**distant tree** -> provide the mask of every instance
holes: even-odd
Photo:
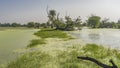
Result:
[[[102,28],[108,28],[109,20],[108,18],[104,18],[101,22],[99,27]]]
[[[34,22],[28,22],[27,25],[28,28],[34,28],[35,24]]]
[[[47,23],[42,23],[41,22],[40,27],[47,28],[47,26],[48,28]]]
[[[92,28],[98,28],[100,24],[100,21],[101,17],[95,15],[91,15],[88,19],[87,22],[88,26]]]
[[[62,20],[56,20],[55,23],[56,29],[60,30],[64,30],[66,25]]]
[[[9,23],[4,23],[2,24],[1,22],[1,27],[11,27],[11,24]]]
[[[117,28],[119,28],[120,30],[120,24],[117,24]]]
[[[112,28],[117,28],[117,24],[113,21],[111,22]]]
[[[21,27],[27,27],[27,24],[22,24]]]
[[[62,18],[59,18],[59,13],[57,13],[57,16],[54,22],[54,27],[55,25],[56,29],[60,30],[64,30],[66,25],[65,24]]]
[[[117,23],[117,28],[120,28],[120,18]]]
[[[51,25],[50,21],[48,21],[47,20],[46,25],[49,29],[51,26]]]
[[[40,23],[36,23],[38,22],[34,23],[34,28],[40,28]]]
[[[120,18],[117,23],[120,24]]]
[[[85,26],[87,26],[87,24],[88,23],[84,22],[80,25]]]
[[[82,25],[81,17],[80,16],[76,18],[78,19],[76,19],[74,24],[76,24],[73,26],[80,28]]]
[[[69,16],[65,16],[66,22],[65,21],[66,25],[65,30],[72,31],[70,30],[74,30],[74,23],[70,17]]]
[[[56,11],[54,10],[49,10],[48,15],[49,21],[47,21],[51,24],[51,28],[53,28],[55,24],[56,16]]]
[[[15,23],[15,22],[11,24],[11,27],[20,27],[21,25],[17,23]]]
[[[0,28],[2,24],[0,22]]]

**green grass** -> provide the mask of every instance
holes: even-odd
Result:
[[[45,42],[45,40],[41,39],[33,39],[35,40],[31,40],[31,43],[26,47],[33,47],[37,45],[43,44],[47,44]]]
[[[118,65],[116,66],[120,67],[120,51],[115,49],[106,48],[102,46],[94,44],[88,44],[84,46],[78,45],[68,46],[68,48],[65,44],[66,48],[66,50],[62,51],[64,50],[53,50],[55,53],[55,55],[49,54],[50,52],[47,53],[38,51],[32,52],[27,53],[23,55],[14,61],[13,61],[9,63],[8,64],[6,68],[100,68],[99,66],[94,63],[91,63],[93,62],[77,59],[77,56],[87,56],[95,58],[100,61],[106,64],[111,65],[109,62],[110,59],[114,59],[112,60]],[[37,45],[47,43],[43,41],[45,40],[43,39],[50,38],[70,38],[70,36],[69,36],[65,33],[61,31],[57,30],[49,29],[43,29],[34,34],[41,38],[41,39],[32,40],[28,47],[32,47]]]
[[[70,35],[69,37],[68,34],[64,32],[59,30],[49,29],[41,29],[41,30],[33,34],[39,37],[40,38],[42,39],[36,39],[31,41],[31,43],[26,47],[32,47],[38,45],[47,43],[45,41],[46,38],[61,38],[66,41],[66,40],[73,39]]]
[[[43,38],[71,38],[71,37],[67,35],[68,34],[64,32],[59,30],[49,29],[42,29],[34,34],[37,36]]]
[[[50,60],[50,56],[48,54],[39,52],[30,52],[32,53],[28,53],[22,56],[18,59],[17,60],[7,64],[9,65],[5,68],[44,68],[41,66],[46,66],[47,64]]]
[[[120,52],[118,50],[107,48],[102,47],[104,46],[99,46],[95,44],[87,44],[86,46],[76,45],[74,45],[70,47],[65,51],[57,51],[56,56],[49,55],[48,53],[36,52],[34,52],[28,53],[19,58],[15,61],[12,62],[8,64],[7,68],[100,68],[100,67],[93,63],[89,61],[85,61],[83,60],[77,59],[77,56],[87,56],[95,58],[100,61],[109,65],[110,65],[109,60],[112,59],[113,59],[113,61],[118,65],[116,66],[120,67]]]
[[[95,44],[87,44],[87,45],[82,47],[76,46],[74,46],[70,48],[70,52],[66,51],[64,52],[60,52],[59,56],[58,54],[59,59],[58,63],[59,61],[61,68],[102,68],[93,63],[89,61],[86,61],[75,58],[78,56],[87,56],[95,58],[100,61],[109,65],[110,65],[109,60],[112,59],[113,59],[113,60],[118,66],[119,68],[120,66],[120,60],[119,62],[120,58],[120,52],[119,51],[114,49],[104,48],[103,46],[99,46]]]

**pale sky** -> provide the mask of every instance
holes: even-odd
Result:
[[[11,23],[15,22],[20,23],[26,23],[31,21],[38,22],[46,22],[48,18],[47,17],[46,8],[48,4],[49,8],[50,9],[54,9],[58,12],[60,13],[60,17],[62,17],[64,18],[65,14],[66,16],[66,11],[68,15],[74,19],[79,16],[84,20],[92,14],[94,14],[102,17],[103,18],[108,18],[112,21],[118,21],[116,20],[120,19],[120,0],[0,0],[0,22],[3,23],[9,23],[7,22]]]

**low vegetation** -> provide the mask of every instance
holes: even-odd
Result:
[[[87,44],[86,46],[76,45],[71,46],[66,49],[66,51],[55,51],[57,52],[56,55],[56,56],[49,55],[48,53],[37,52],[33,52],[25,54],[21,57],[17,59],[18,60],[12,62],[8,64],[7,68],[100,68],[100,67],[93,63],[89,61],[85,61],[83,60],[77,59],[77,56],[87,56],[95,58],[102,62],[107,64],[110,65],[108,61],[110,60],[108,59],[113,59],[113,61],[118,65],[116,66],[120,67],[120,52],[118,50],[107,48],[103,48],[105,47],[94,44]]]
[[[79,56],[88,56],[96,59],[106,64],[110,65],[109,60],[112,59],[113,59],[113,60],[118,67],[120,67],[120,54],[119,50],[108,48],[106,48],[100,45],[92,44],[87,44],[84,46],[79,44],[77,45],[66,46],[66,44],[64,44],[65,48],[65,50],[62,50],[62,48],[57,50],[52,50],[56,53],[52,54],[51,53],[51,52],[36,50],[36,51],[24,53],[24,55],[23,55],[14,61],[10,62],[6,67],[7,68],[100,68],[99,66],[94,63],[90,62],[91,61],[86,61],[78,59],[76,58]],[[37,45],[44,44],[46,43],[46,47],[47,46],[47,42],[45,42],[45,39],[48,38],[72,38],[65,33],[63,31],[51,29],[41,29],[41,30],[35,33],[35,35],[39,37],[39,39],[32,40],[30,44],[29,43],[28,47],[33,47]],[[53,46],[57,47],[57,43],[56,45]]]
[[[30,41],[32,42],[26,47],[33,47],[37,45],[44,44],[46,44],[44,40],[42,39],[35,39]]]
[[[69,37],[68,34],[59,30],[51,29],[41,29],[41,30],[35,33],[35,35],[39,37],[41,39],[37,39],[31,40],[31,43],[26,47],[32,47],[38,45],[47,43],[45,41],[46,38],[62,38],[63,39],[64,37],[64,40],[73,39],[70,35]]]
[[[28,53],[22,56],[18,59],[15,61],[8,64],[7,68],[43,68],[43,66],[47,66],[46,65],[50,60],[50,55],[46,54],[47,53],[35,52],[30,52],[32,53]]]
[[[51,29],[42,29],[34,34],[37,36],[43,38],[70,38],[70,36],[66,35],[68,34],[64,32],[59,30]]]

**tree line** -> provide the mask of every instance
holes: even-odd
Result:
[[[46,26],[47,28],[46,23],[41,23],[33,22],[29,22],[26,24],[14,23],[0,23],[0,27],[23,27],[34,28],[38,28],[42,27],[46,28]]]
[[[81,27],[88,26],[86,27],[95,28],[120,28],[120,20],[118,20],[118,22],[111,21],[111,23],[108,18],[103,19],[102,20],[100,16],[94,15],[89,16],[87,20],[84,22],[82,22],[82,20],[80,16],[79,16],[75,19],[73,19],[69,16],[67,15],[63,17],[65,18],[61,18],[59,17],[60,13],[57,13],[56,10],[52,9],[53,10],[47,10],[47,14],[48,20],[46,23],[30,22],[29,22],[26,24],[13,23],[9,24],[11,23],[0,23],[0,27],[21,27],[36,28],[52,28],[60,30],[69,30],[67,31],[77,29],[81,29]]]
[[[120,20],[118,20],[118,22],[111,21],[111,23],[108,18],[106,18],[102,20],[101,21],[101,17],[100,16],[92,15],[91,15],[86,22],[87,26],[91,28],[120,28]]]
[[[82,22],[82,20],[80,16],[79,16],[75,19],[73,19],[69,16],[66,15],[64,18],[63,20],[63,18],[59,18],[59,13],[58,13],[54,10],[49,10],[48,12],[47,10],[48,18],[47,26],[53,28],[61,30],[74,30],[76,26],[77,29],[81,29],[81,27],[86,26],[92,28],[120,28],[120,20],[118,20],[118,22],[111,21],[110,22],[108,18],[103,19],[102,20],[100,16],[94,15],[89,16],[87,20],[85,21],[87,22]]]
[[[79,30],[80,28],[78,27],[81,27],[81,23],[82,23],[80,16],[79,16],[74,20],[73,21],[71,17],[66,15],[64,18],[64,19],[59,17],[59,14],[61,13],[58,13],[54,10],[50,10],[48,11],[47,12],[48,16],[47,27],[52,28],[54,28],[60,30],[74,30],[74,29],[76,26]]]

